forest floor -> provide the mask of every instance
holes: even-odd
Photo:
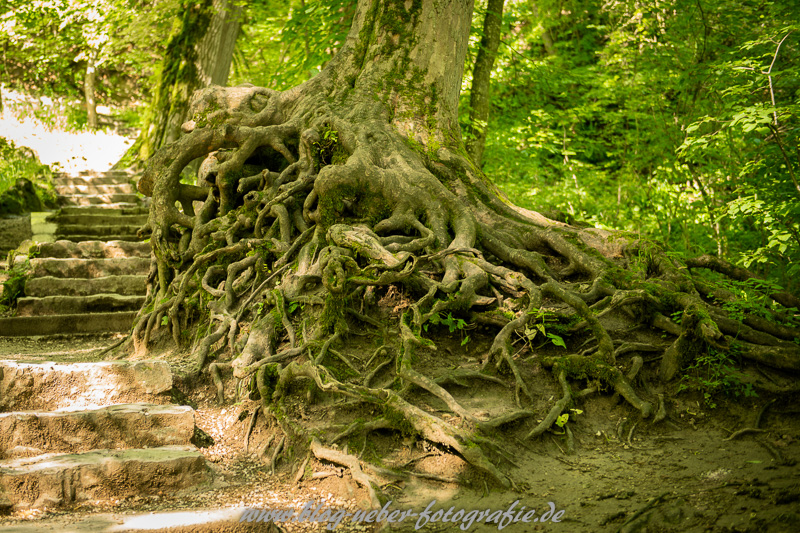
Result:
[[[580,403],[582,413],[569,422],[576,439],[575,453],[567,455],[563,436],[549,433],[534,441],[522,441],[530,423],[512,429],[505,445],[516,465],[506,467],[517,484],[516,490],[504,490],[487,482],[456,455],[406,437],[398,449],[396,434],[376,432],[363,442],[362,459],[389,467],[413,464],[414,471],[451,482],[414,477],[384,485],[385,494],[392,500],[389,510],[422,509],[435,499],[432,509],[505,510],[517,501],[514,513],[525,507],[543,513],[552,501],[557,511],[564,510],[560,523],[510,524],[506,531],[555,530],[581,532],[648,531],[790,532],[800,530],[800,423],[796,404],[775,404],[764,412],[760,426],[764,431],[726,440],[734,432],[750,426],[769,398],[720,399],[713,410],[693,395],[683,394],[670,403],[668,419],[657,425],[638,420],[632,409],[608,396],[596,396]],[[143,497],[51,512],[29,511],[15,513],[0,520],[0,531],[33,520],[42,526],[59,528],[93,516],[113,516],[116,521],[132,513],[207,509],[288,508],[299,510],[312,499],[336,508],[369,508],[367,496],[345,468],[310,460],[303,479],[297,482],[296,470],[305,457],[280,456],[272,475],[270,454],[261,452],[278,430],[260,414],[247,443],[245,437],[257,402],[246,399],[234,402],[233,380],[227,379],[226,405],[218,406],[210,379],[191,389],[177,379],[176,386],[197,411],[196,424],[214,438],[214,445],[202,450],[214,468],[216,483],[205,491],[191,491],[175,496]],[[107,337],[0,339],[0,359],[87,361],[115,339]],[[457,399],[472,409],[494,411],[498,402],[506,402],[509,391],[495,385],[461,389]],[[298,403],[309,427],[332,425],[330,406]],[[419,523],[421,531],[498,531],[497,524],[477,524],[461,529],[462,523]],[[543,371],[530,384],[544,403],[559,395],[551,377]],[[189,365],[188,353],[166,351],[148,356],[168,360],[178,377]],[[380,527],[343,522],[336,531],[380,531]],[[323,530],[320,524],[284,524],[286,531]],[[411,517],[397,528],[383,530],[413,531],[417,522]],[[478,357],[479,343],[470,351],[457,354],[461,358]]]
[[[428,476],[386,481],[383,492],[391,499],[390,510],[420,509],[437,500],[431,509],[506,510],[517,502],[512,513],[519,518],[522,505],[542,515],[552,501],[557,511],[564,510],[560,523],[514,523],[503,528],[508,531],[558,530],[573,532],[792,532],[800,530],[800,408],[796,402],[778,401],[763,413],[759,432],[726,441],[732,433],[751,426],[769,398],[715,398],[716,407],[710,408],[699,393],[670,396],[668,419],[657,425],[639,419],[636,411],[606,395],[595,395],[581,402],[569,423],[576,440],[575,452],[567,455],[563,435],[548,433],[532,442],[523,440],[532,421],[506,432],[513,437],[503,443],[515,463],[503,465],[517,484],[516,490],[504,490],[487,482],[458,456],[416,440],[374,431],[360,446],[361,458],[375,463],[380,456],[384,467],[413,467],[416,472]],[[218,406],[210,378],[193,388],[178,380],[176,386],[196,410],[196,424],[214,439],[214,446],[202,449],[216,473],[216,481],[208,490],[107,502],[54,511],[21,511],[0,519],[0,532],[28,523],[38,530],[65,531],[65,525],[103,516],[116,523],[135,513],[211,509],[299,509],[312,500],[352,510],[368,506],[367,494],[345,469],[311,459],[300,482],[295,471],[305,458],[281,455],[272,474],[271,457],[262,450],[277,437],[277,426],[260,414],[247,441],[248,426],[258,403],[248,399],[234,401],[235,393],[228,378],[227,405]],[[120,157],[130,140],[115,134],[68,134],[9,117],[0,122],[0,135],[35,149],[44,164],[58,163],[63,171],[104,170]],[[114,337],[0,338],[0,359],[54,361],[90,361],[115,338]],[[500,413],[509,403],[510,390],[494,385],[453,389],[457,400],[476,413]],[[534,368],[528,385],[537,397],[533,408],[544,413],[561,394],[549,373]],[[498,531],[497,524],[436,523],[410,518],[390,530],[451,531]],[[331,413],[343,410],[299,401],[293,407],[311,428],[350,421],[331,419]],[[489,341],[488,337],[461,348],[457,339],[439,354],[453,359],[452,364],[477,364]],[[147,357],[167,360],[178,377],[192,364],[188,352],[150,352]],[[381,526],[343,522],[336,531],[379,531]],[[319,523],[285,523],[287,531],[323,530]],[[90,525],[86,531],[104,530]]]

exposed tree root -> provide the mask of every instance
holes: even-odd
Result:
[[[371,504],[373,508],[381,508],[381,503],[374,485],[378,484],[362,470],[358,458],[352,455],[341,452],[340,451],[325,447],[316,439],[312,439],[310,450],[317,459],[335,463],[347,467],[351,472],[353,479],[366,489],[369,495]]]
[[[282,450],[310,440],[286,401],[304,380],[308,402],[340,397],[381,413],[371,422],[355,422],[325,437],[328,443],[378,429],[412,433],[452,451],[503,486],[513,485],[499,463],[511,463],[497,444],[497,434],[523,425],[529,439],[543,435],[576,400],[606,390],[617,394],[644,419],[666,417],[665,387],[702,353],[718,349],[784,371],[800,371],[797,318],[784,308],[798,304],[794,296],[778,292],[770,295],[775,302],[763,316],[734,317],[720,302],[726,295],[688,269],[712,269],[739,280],[751,274],[706,256],[681,264],[658,247],[626,235],[571,227],[507,204],[459,149],[457,140],[428,145],[398,133],[400,126],[386,118],[384,104],[362,93],[342,89],[343,81],[328,73],[284,94],[253,87],[211,88],[196,96],[187,135],[154,155],[138,187],[153,198],[148,225],[154,257],[147,300],[131,336],[137,349],[145,349],[156,335],[186,345],[185,331],[199,323],[204,333],[193,349],[195,379],[207,365],[220,402],[224,401],[222,369],[260,393],[264,415],[274,416],[284,434],[269,458],[273,470]],[[495,329],[494,338],[481,370],[471,363],[453,369],[437,365],[437,346],[429,339],[429,326],[467,337],[468,322]],[[478,416],[458,391],[476,384],[513,388],[516,407],[498,417]],[[536,415],[530,372],[533,363],[551,369],[562,395],[533,429],[525,420]],[[356,458],[324,446],[319,436],[310,442],[315,457],[347,466],[376,502],[378,497]],[[383,341],[370,358],[349,353],[346,342],[365,331]],[[532,364],[518,360],[513,341],[537,335],[547,343],[533,353]],[[665,347],[610,326],[620,321],[642,330],[657,329],[669,336]],[[180,183],[181,172],[194,158],[205,158],[195,185]],[[663,351],[656,369],[637,354]],[[661,378],[654,390],[638,390],[645,376]],[[567,350],[552,345],[559,338]],[[573,394],[573,383],[585,388]]]

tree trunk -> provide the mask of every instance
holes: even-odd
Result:
[[[227,83],[236,40],[241,25],[242,5],[226,0],[209,0],[195,1],[183,0],[182,18],[175,23],[167,47],[166,54],[159,68],[154,94],[139,137],[117,166],[137,166],[151,157],[157,149],[178,139],[181,125],[188,117],[190,100],[195,91],[212,84],[223,85]]]
[[[543,367],[551,370],[563,395],[526,436],[534,439],[549,429],[572,403],[572,390],[615,392],[645,419],[655,415],[656,423],[666,416],[664,399],[631,384],[645,362],[636,352],[661,351],[663,359],[645,370],[652,381],[668,381],[703,350],[727,350],[735,343],[737,356],[789,371],[800,371],[800,347],[791,342],[799,330],[753,316],[746,326],[728,318],[711,287],[655,244],[600,229],[573,227],[509,204],[468,156],[457,126],[457,104],[472,9],[472,0],[359,0],[351,31],[340,53],[315,78],[283,93],[260,87],[208,88],[194,96],[186,135],[156,151],[137,186],[152,199],[147,227],[154,258],[148,296],[132,334],[134,349],[145,349],[155,336],[168,337],[179,347],[190,322],[202,323],[209,333],[195,349],[196,365],[191,377],[200,377],[210,353],[229,347],[231,359],[216,361],[207,369],[221,392],[221,368],[228,368],[257,395],[293,444],[306,446],[312,439],[285,400],[300,389],[291,385],[301,377],[314,385],[301,404],[319,394],[350,398],[347,409],[362,409],[374,421],[355,424],[342,434],[316,427],[332,441],[350,433],[386,429],[415,434],[455,452],[502,485],[512,486],[508,474],[490,460],[500,447],[495,437],[503,424],[541,414],[535,400],[553,393],[529,390],[530,379]],[[451,335],[468,323],[494,329],[494,340],[481,351],[482,369],[437,351],[427,328],[448,325]],[[502,408],[510,414],[483,421],[466,407],[449,384],[488,380],[514,388],[514,399]],[[371,358],[346,356],[364,350],[350,345],[352,332],[366,329],[385,342]],[[194,186],[180,183],[183,169],[198,157],[205,157]],[[534,355],[526,360],[516,358],[516,339],[527,340]],[[552,340],[554,351],[529,344],[539,331],[536,343]],[[330,449],[314,444],[311,452],[331,458]],[[692,267],[725,270],[706,260]]]
[[[481,167],[485,143],[486,135],[490,110],[490,84],[493,67],[500,41],[504,0],[489,0],[483,28],[483,34],[474,67],[472,85],[470,93],[470,111],[466,145],[469,154],[477,165]]]
[[[228,0],[214,0],[212,8],[213,14],[209,29],[197,46],[199,80],[202,87],[213,85],[226,86],[228,80],[236,41],[240,31],[243,15],[243,4],[239,2],[232,2]]]
[[[87,55],[87,65],[85,73],[84,86],[84,94],[87,113],[87,126],[92,130],[97,129],[98,125],[97,117],[95,91],[96,68],[95,61],[95,54],[92,52]]]
[[[546,24],[542,23],[542,28],[543,28],[541,36],[545,49],[546,54],[549,56],[556,56],[556,50],[554,40],[550,31]],[[533,15],[540,19],[540,12],[538,7],[535,1],[532,5]]]

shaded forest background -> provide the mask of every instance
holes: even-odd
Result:
[[[767,279],[729,286],[739,299],[729,311],[755,313],[768,303],[763,294],[779,286],[796,293],[800,287],[800,131],[797,118],[800,111],[800,11],[794,1],[504,1],[500,39],[491,77],[489,123],[469,121],[473,66],[480,49],[488,6],[479,0],[476,5],[461,99],[461,123],[467,142],[475,130],[486,130],[483,170],[517,204],[568,222],[631,231],[663,241],[676,254],[696,256],[707,252],[748,268]],[[167,67],[164,60],[188,17],[204,3],[182,0],[16,1],[0,2],[0,36],[4,103],[57,127],[76,130],[93,127],[86,84],[101,112],[96,128],[116,123],[137,129],[152,120],[152,100]],[[267,0],[231,3],[244,14],[234,52],[228,85],[248,83],[284,90],[312,77],[334,56],[348,32],[355,2],[343,0]],[[0,167],[0,192],[25,175],[45,186],[51,173],[5,142]],[[27,98],[9,99],[8,95],[23,93]]]

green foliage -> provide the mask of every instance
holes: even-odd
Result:
[[[464,320],[453,316],[449,311],[446,317],[439,313],[437,313],[431,316],[429,320],[423,326],[424,331],[428,331],[429,324],[446,326],[451,334],[457,331],[461,332],[462,337],[461,346],[463,346],[470,342],[470,336],[464,334],[465,330],[470,329],[471,326]]]
[[[48,205],[53,205],[55,198],[55,193],[52,172],[48,166],[41,164],[34,154],[27,148],[17,148],[12,142],[0,137],[0,196],[16,184],[19,179],[29,179],[34,185],[34,190],[41,203]],[[0,205],[0,211],[5,209]]]
[[[338,132],[330,127],[323,128],[322,139],[318,142],[314,142],[313,144],[320,167],[332,164],[342,164],[346,159],[346,155],[339,141]]]
[[[567,349],[564,339],[551,331],[546,330],[549,322],[551,326],[557,324],[557,319],[553,314],[543,310],[539,309],[528,313],[534,316],[532,327],[526,324],[524,330],[524,336],[531,345],[536,336],[540,333],[556,346]],[[538,323],[534,322],[542,321]]]
[[[757,4],[718,0],[645,2],[638,0],[593,1],[589,2],[544,0],[534,3],[507,1],[504,16],[504,36],[493,74],[492,114],[489,125],[483,170],[518,204],[564,221],[584,220],[598,226],[628,230],[659,239],[678,252],[693,255],[712,253],[746,266],[792,290],[797,290],[800,267],[800,193],[796,181],[800,171],[798,116],[800,112],[800,10],[789,0],[770,1]],[[472,56],[479,40],[480,24],[473,23]],[[462,96],[462,121],[466,115],[467,94]]]
[[[350,28],[356,2],[352,0],[324,0],[316,1],[294,0],[265,0],[251,3],[248,7],[248,18],[243,26],[234,57],[230,81],[231,86],[246,82],[279,90],[284,90],[306,81],[318,73],[332,58],[342,45]]]
[[[16,263],[6,272],[7,278],[3,283],[3,289],[0,295],[0,315],[10,313],[16,305],[18,299],[24,296],[25,286],[27,280],[30,276],[30,257],[26,257],[25,261],[20,263]]]
[[[698,355],[694,361],[685,371],[678,388],[678,392],[690,390],[696,390],[703,394],[706,406],[713,409],[717,406],[716,398],[720,395],[732,397],[754,397],[758,396],[750,383],[742,383],[735,369],[735,362],[732,354],[719,351],[710,347],[705,353]]]
[[[570,413],[563,413],[556,418],[555,424],[560,427],[563,428],[570,419]],[[583,413],[583,411],[579,409],[570,409],[571,413],[575,415],[579,415]]]
[[[153,66],[164,52],[165,38],[174,18],[179,12],[178,0],[151,2],[140,0],[49,0],[33,2],[25,0],[5,0],[0,3],[0,44],[3,48],[3,73],[8,85],[29,93],[66,96],[72,99],[83,99],[83,82],[88,61],[94,62],[96,69],[96,88],[100,102],[129,101],[132,97],[141,96],[141,90],[148,90]]]

